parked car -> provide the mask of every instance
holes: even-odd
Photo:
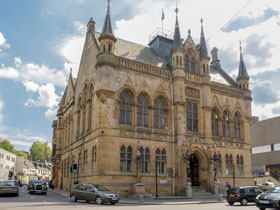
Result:
[[[119,194],[110,192],[107,188],[102,185],[94,184],[76,184],[73,191],[71,191],[70,195],[70,199],[72,202],[76,202],[78,200],[84,200],[87,202],[93,201],[100,205],[101,204],[106,203],[115,204],[119,202]]]
[[[277,186],[276,186],[262,194],[258,195],[255,202],[257,207],[261,210],[265,210],[267,208],[280,208],[280,185],[279,185]]]
[[[259,187],[265,190],[269,190],[273,188],[275,185],[274,183],[270,182],[265,182],[261,184],[260,183]]]
[[[228,191],[226,199],[227,201],[230,205],[234,205],[235,202],[240,202],[240,204],[245,206],[246,204],[251,202],[255,202],[256,196],[264,192],[264,190],[258,187],[254,186],[244,186],[242,187],[234,188]]]
[[[9,180],[5,181],[0,181],[0,195],[13,195],[18,196],[19,194],[19,189],[14,180]]]
[[[28,189],[28,193],[30,193],[30,194],[34,192],[35,192],[45,195],[47,194],[47,185],[45,181],[41,180],[33,180],[29,181],[27,189]]]

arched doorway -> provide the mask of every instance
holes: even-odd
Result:
[[[200,186],[199,171],[199,162],[195,154],[192,154],[190,158],[190,164],[189,162],[190,168],[190,179],[193,187],[194,186]]]

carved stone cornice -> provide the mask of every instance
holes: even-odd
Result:
[[[109,99],[113,98],[113,97],[115,93],[114,91],[108,90],[99,90],[95,92],[97,93],[96,94],[99,100],[103,103],[105,103],[107,99]]]

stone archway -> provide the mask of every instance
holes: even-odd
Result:
[[[195,186],[199,186],[200,188],[207,189],[208,177],[208,162],[205,153],[199,148],[196,147],[192,148],[193,161],[190,162],[191,175],[191,179],[193,179],[192,185]]]

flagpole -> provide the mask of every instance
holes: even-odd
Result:
[[[162,37],[163,35],[163,21],[165,17],[164,16],[163,7],[162,9],[162,19],[161,17],[162,21]]]

